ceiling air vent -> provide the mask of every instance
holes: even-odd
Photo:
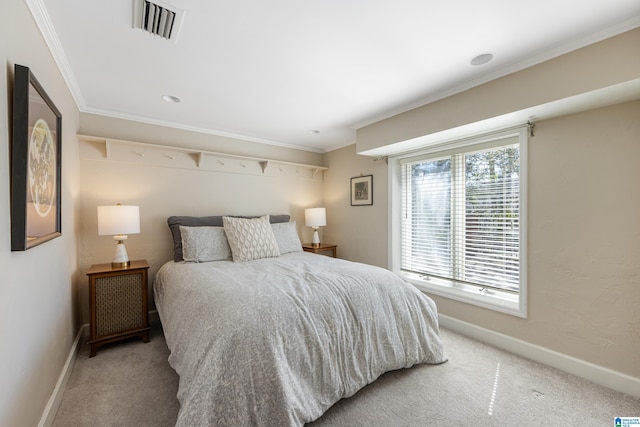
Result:
[[[152,1],[146,0],[134,0],[133,26],[147,32],[165,39],[177,42],[184,11],[178,9],[165,3],[156,0]]]

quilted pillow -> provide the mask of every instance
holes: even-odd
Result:
[[[249,219],[224,216],[223,221],[224,229],[231,249],[233,262],[241,262],[264,258],[277,257],[280,255],[277,242],[270,223],[268,215],[262,217]]]
[[[205,262],[231,259],[231,250],[224,231],[223,227],[202,226],[194,227],[180,226],[180,230],[182,242],[183,257],[185,262]]]
[[[296,228],[296,221],[289,222],[277,223],[271,224],[278,246],[280,255],[293,252],[302,252],[303,250]]]

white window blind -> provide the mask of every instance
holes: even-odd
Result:
[[[517,137],[418,157],[405,158],[401,162],[401,228],[401,246],[400,267],[403,271],[420,275],[425,281],[433,277],[447,279],[456,283],[513,293],[519,293],[520,277],[520,151]]]

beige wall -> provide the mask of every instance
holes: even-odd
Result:
[[[20,0],[3,0],[0,16],[0,56],[2,63],[0,75],[0,197],[0,269],[2,276],[0,280],[0,403],[0,425],[17,427],[37,425],[67,359],[79,326],[75,312],[77,259],[76,233],[77,225],[76,202],[78,198],[79,178],[78,144],[75,135],[78,128],[78,111],[62,78],[24,1]],[[10,135],[14,64],[21,64],[30,68],[62,114],[62,236],[23,252],[10,252]]]
[[[640,377],[640,320],[637,309],[640,299],[640,197],[637,188],[640,178],[640,169],[636,165],[640,152],[640,100],[537,123],[535,136],[529,143],[528,304],[528,319],[521,319],[439,297],[434,297],[441,313],[635,377]]]
[[[442,314],[607,368],[639,379],[640,325],[637,309],[640,300],[640,196],[637,190],[640,176],[637,160],[640,156],[640,101],[635,100],[536,122],[535,135],[529,142],[528,247],[528,319],[522,319],[440,297],[434,297]],[[640,29],[628,33],[462,93],[369,126],[358,131],[357,149],[376,147],[478,120],[499,112],[518,94],[520,106],[546,102],[547,87],[569,96],[638,78],[640,74],[640,57],[636,54],[640,39]],[[375,210],[376,240],[367,242],[364,256],[358,254],[358,261],[377,263],[386,256],[388,243],[385,207]],[[330,176],[357,174],[352,165],[367,163],[356,154],[354,146],[327,155]],[[361,226],[359,211],[342,209],[343,216],[333,222],[329,232],[351,245],[357,235],[351,231]],[[336,205],[341,206],[348,202],[348,194],[343,194],[339,180],[328,180],[325,187],[325,200],[337,194]],[[376,186],[387,185],[383,180],[376,180]],[[623,69],[616,68],[618,63],[627,63]],[[486,105],[488,112],[483,112],[479,105]]]
[[[111,144],[109,159],[105,157],[104,144],[80,142],[81,167],[80,234],[80,269],[83,275],[92,264],[110,262],[114,255],[115,243],[110,236],[97,236],[97,206],[117,203],[139,205],[141,214],[141,234],[130,235],[126,245],[130,259],[147,259],[150,264],[150,283],[158,268],[173,257],[171,236],[166,221],[168,216],[177,215],[199,216],[231,214],[252,215],[289,213],[297,223],[299,235],[305,240],[311,240],[311,229],[304,226],[304,209],[320,205],[322,201],[323,177],[321,172],[314,176],[311,169],[283,164],[270,163],[263,174],[258,162],[205,155],[198,168],[193,156],[168,150],[124,144]],[[104,117],[82,115],[81,131],[86,134],[165,145],[171,144],[233,154],[249,155],[290,162],[321,165],[323,159],[320,154],[225,138]],[[80,303],[83,323],[88,322],[87,289],[81,286]],[[152,300],[150,309],[155,308]]]
[[[640,379],[640,317],[637,312],[640,298],[640,180],[640,100],[536,123],[535,137],[529,141],[528,284],[528,319],[523,319],[432,295],[442,314],[635,377]],[[368,165],[374,170],[375,191],[387,193],[386,168],[380,171],[370,158],[355,154],[355,145],[329,153],[325,197],[329,220],[325,239],[340,244],[339,255],[350,260],[385,266],[388,247],[387,200],[376,199],[373,207],[349,207],[348,176],[358,176],[360,169]]]
[[[337,253],[339,257],[353,261],[366,263],[387,268],[387,226],[388,218],[387,163],[383,160],[374,161],[371,157],[355,155],[355,144],[347,147],[327,153],[326,158],[327,165],[331,165],[329,170],[325,172],[324,202],[327,212],[327,225],[324,229],[323,242],[338,244]],[[373,205],[359,206],[350,206],[350,179],[361,175],[373,175]]]

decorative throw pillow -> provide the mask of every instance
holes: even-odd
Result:
[[[295,221],[281,223],[271,224],[278,246],[280,255],[293,252],[301,252],[303,251],[301,242],[297,233]]]
[[[200,226],[212,226],[223,227],[223,223],[222,216],[206,216],[202,217],[182,216],[171,216],[167,218],[167,222],[170,229],[173,240],[174,250],[174,261],[177,262],[183,261],[182,244],[182,240],[180,230],[180,226],[187,226],[191,227]],[[290,222],[290,216],[286,214],[281,215],[269,215],[269,220],[271,223]],[[258,216],[251,216],[254,218]]]
[[[231,260],[231,250],[223,227],[202,226],[194,227],[180,226],[180,231],[182,239],[182,248],[184,261],[191,262],[203,262],[223,260]]]
[[[237,218],[225,216],[223,218],[224,229],[231,249],[233,262],[241,262],[264,258],[277,257],[280,255],[277,242],[270,223],[268,215],[262,217],[249,219],[245,218]]]

